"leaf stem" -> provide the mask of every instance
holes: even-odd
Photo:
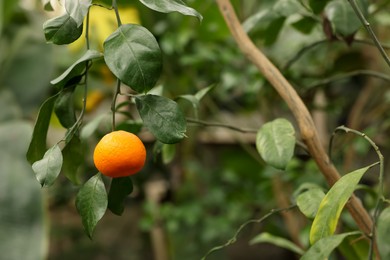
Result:
[[[378,49],[383,58],[389,67],[390,67],[390,60],[387,54],[376,36],[370,25],[370,24],[365,17],[357,3],[356,0],[348,0],[354,11],[360,20],[363,25],[366,29],[369,35],[373,41],[375,45]]]
[[[120,93],[120,90],[121,82],[119,78],[117,78],[116,88],[112,102],[111,106],[112,116],[112,131],[115,131],[116,119],[115,120],[116,108],[116,102],[117,98]]]
[[[122,24],[119,13],[118,6],[117,7],[117,2],[116,0],[112,0],[112,6],[115,12],[116,17],[118,26],[119,28]]]
[[[273,209],[268,213],[262,217],[258,219],[252,219],[245,222],[239,227],[231,239],[230,239],[225,243],[221,245],[214,247],[207,252],[201,259],[201,260],[205,260],[210,254],[214,252],[224,248],[236,242],[238,236],[243,229],[248,225],[254,223],[260,223],[262,222],[271,216],[277,213],[290,210],[296,207],[296,205],[292,205],[286,208],[277,209]]]

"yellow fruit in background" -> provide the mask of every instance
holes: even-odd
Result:
[[[89,31],[89,36],[90,44],[92,49],[103,50],[103,44],[106,38],[117,29],[118,26],[114,10],[110,10],[97,6],[93,6],[90,8]],[[119,8],[120,17],[121,17],[122,24],[126,24],[130,23],[135,24],[140,24],[140,22],[138,10],[132,7],[126,7],[122,8]],[[84,21],[83,33],[78,40],[67,46],[71,51],[76,52],[86,47],[86,43],[85,36],[86,22]]]

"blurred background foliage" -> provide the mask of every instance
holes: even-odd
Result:
[[[85,51],[83,37],[69,46],[52,46],[45,43],[41,24],[53,14],[43,11],[40,1],[0,1],[0,13],[0,242],[1,259],[198,259],[213,246],[226,242],[246,219],[262,216],[272,208],[283,207],[293,202],[292,192],[305,182],[314,182],[326,189],[326,184],[314,164],[299,147],[286,172],[280,172],[264,164],[255,149],[255,134],[235,132],[227,129],[189,124],[188,139],[175,146],[158,146],[145,130],[136,129],[148,146],[148,163],[142,173],[134,177],[135,190],[128,200],[125,212],[120,219],[108,212],[98,226],[94,241],[90,241],[83,233],[81,222],[74,207],[75,192],[78,188],[62,176],[52,188],[41,191],[24,156],[36,114],[42,101],[56,90],[48,82],[59,75]],[[312,112],[325,146],[334,127],[342,124],[366,132],[380,146],[386,158],[388,151],[389,114],[390,94],[387,80],[367,76],[362,70],[387,71],[383,61],[357,22],[346,22],[355,19],[352,12],[341,14],[346,20],[338,20],[341,1],[333,0],[320,14],[308,9],[308,1],[281,1],[233,0],[235,7],[246,29],[255,42],[294,85]],[[187,4],[200,12],[205,19],[200,23],[195,19],[175,13],[163,14],[149,10],[138,2],[119,0],[123,22],[140,23],[154,33],[164,54],[164,72],[155,91],[176,100],[190,118],[198,117],[205,122],[217,122],[255,130],[265,122],[279,116],[291,119],[287,107],[258,72],[238,50],[213,0],[187,0]],[[263,231],[291,239],[303,245],[307,244],[307,224],[297,212],[293,212],[301,230],[296,235],[288,225],[288,216],[275,216],[264,224],[247,228],[236,244],[211,256],[210,259],[267,259],[271,255],[279,260],[291,257],[289,253],[269,245],[249,245],[248,240]],[[87,123],[109,111],[115,79],[102,62],[95,62],[91,70],[87,108]],[[337,166],[344,173],[367,164],[373,156],[365,142],[349,138],[340,138],[333,158]],[[94,5],[91,9],[91,43],[94,49],[102,50],[102,42],[116,26],[113,12]],[[386,31],[390,24],[387,1],[360,1],[381,41],[385,43],[390,39]],[[84,162],[78,170],[81,182],[95,173],[91,157],[94,144],[109,128],[103,117],[98,131],[87,141],[83,142]],[[176,99],[181,95],[192,94],[214,84],[215,85],[201,102],[198,113],[194,113],[193,108],[185,99]],[[64,130],[53,115],[49,142],[56,142]],[[372,173],[363,180],[368,190],[375,186],[376,178]],[[373,198],[363,190],[360,195],[368,208],[373,207]],[[81,106],[81,93],[74,100],[76,106]],[[111,1],[93,1],[110,7]],[[345,218],[351,227],[355,224],[346,215]]]

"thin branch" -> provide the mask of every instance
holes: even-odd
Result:
[[[390,68],[390,60],[386,52],[379,41],[371,27],[370,23],[368,22],[357,3],[356,0],[348,0],[354,11],[363,25],[366,29],[368,33],[373,41],[375,45],[378,49],[383,58]]]
[[[242,133],[250,133],[257,134],[258,130],[258,129],[241,128],[226,124],[220,123],[210,122],[199,120],[192,118],[186,118],[187,122],[197,124],[206,127],[219,127],[228,129]],[[308,150],[305,144],[301,141],[300,140],[296,140],[296,145],[302,148],[303,150],[308,151]]]
[[[325,78],[314,83],[307,87],[309,89],[318,87],[322,85],[326,85],[333,82],[338,81],[355,76],[360,75],[364,75],[373,77],[377,78],[390,82],[390,76],[387,74],[382,73],[370,70],[355,70],[357,71],[346,72],[348,73],[343,73],[327,78]]]
[[[187,122],[193,123],[206,127],[220,127],[225,128],[239,132],[244,133],[252,133],[256,134],[258,130],[254,129],[247,129],[241,128],[226,124],[220,123],[208,122],[191,118],[186,118]]]
[[[332,43],[327,39],[323,39],[312,43],[303,47],[282,67],[282,71],[284,71],[288,69],[303,56],[308,52],[318,46],[327,43]],[[353,44],[357,44],[355,43],[368,45],[376,47],[376,45],[371,41],[363,39],[354,39],[352,43]],[[390,49],[390,45],[388,44],[381,43],[381,45],[385,50],[389,50]],[[338,39],[334,39],[333,42],[342,42],[336,40]]]
[[[365,134],[361,132],[344,126],[340,126],[335,129],[330,140],[329,149],[329,156],[331,157],[332,144],[336,133],[340,131],[347,133],[352,133],[359,136],[363,137],[367,141],[368,141],[375,151],[379,159],[379,186],[378,197],[374,211],[373,218],[373,223],[370,236],[371,241],[369,251],[369,259],[373,259],[374,245],[374,241],[376,230],[375,231],[376,222],[379,216],[380,211],[380,207],[383,201],[385,200],[384,195],[384,181],[383,183],[384,177],[384,157],[381,152],[379,148],[372,139],[371,139]]]
[[[331,187],[340,177],[340,175],[334,166],[330,161],[325,151],[319,138],[312,118],[307,108],[295,90],[281,73],[255,45],[243,29],[229,0],[216,0],[220,10],[236,42],[241,50],[252,63],[256,65],[259,70],[271,84],[281,97],[287,104],[297,121],[301,134],[301,136],[314,160]],[[373,223],[370,216],[360,201],[356,196],[352,196],[347,205],[347,207],[358,226],[369,237]]]
[[[237,241],[237,237],[246,226],[253,223],[260,223],[262,222],[271,216],[277,213],[290,210],[296,207],[296,205],[293,205],[286,208],[278,209],[273,209],[268,213],[261,218],[259,219],[252,219],[247,221],[240,226],[235,233],[232,238],[222,245],[216,246],[209,250],[201,259],[201,260],[205,260],[209,255],[228,246],[233,244]]]
[[[310,50],[321,44],[329,42],[327,39],[323,39],[312,43],[302,48],[282,67],[283,72],[284,71],[290,68],[293,64],[294,63]]]

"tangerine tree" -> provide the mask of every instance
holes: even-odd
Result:
[[[238,126],[206,122],[199,119],[198,112],[201,100],[215,87],[210,84],[192,94],[184,94],[169,98],[158,91],[165,63],[159,41],[149,29],[135,22],[124,23],[126,16],[122,16],[116,0],[108,3],[89,0],[81,1],[65,0],[65,12],[45,22],[42,28],[47,42],[59,45],[71,44],[84,35],[85,51],[60,75],[51,81],[55,93],[42,104],[35,125],[27,157],[42,187],[51,187],[61,172],[76,185],[81,184],[77,172],[83,161],[78,158],[82,156],[81,142],[87,142],[108,113],[110,120],[110,129],[95,147],[94,160],[98,172],[81,185],[76,198],[76,206],[87,234],[91,239],[96,225],[107,209],[118,215],[122,214],[124,208],[123,201],[132,192],[133,184],[130,176],[140,171],[145,164],[146,152],[143,142],[135,135],[141,128],[146,128],[156,141],[156,147],[170,147],[187,137],[187,123],[213,127],[222,127],[241,132],[251,132],[256,134],[256,148],[262,162],[270,166],[277,172],[285,172],[297,151],[310,156],[331,189],[326,190],[312,183],[302,183],[285,207],[274,210],[260,218],[248,221],[239,228],[233,238],[224,244],[212,248],[204,257],[235,242],[239,233],[247,224],[262,222],[277,213],[282,213],[288,223],[291,219],[290,211],[297,208],[309,221],[310,230],[307,244],[300,241],[291,221],[288,228],[292,241],[267,233],[262,233],[253,239],[252,243],[269,242],[288,249],[305,259],[327,258],[335,248],[340,247],[345,257],[353,257],[359,254],[365,257],[387,259],[390,255],[386,231],[390,226],[389,210],[384,192],[384,165],[383,156],[375,142],[362,132],[343,126],[335,128],[329,147],[331,152],[336,134],[341,132],[357,134],[372,147],[378,157],[376,161],[342,176],[331,161],[330,152],[326,152],[323,141],[308,107],[295,86],[304,83],[297,81],[304,75],[315,75],[315,68],[304,68],[298,76],[289,70],[293,65],[313,48],[324,43],[345,43],[349,46],[355,43],[368,43],[355,37],[363,24],[368,35],[386,62],[390,63],[385,51],[366,19],[370,10],[368,1],[307,1],[279,0],[268,7],[270,12],[261,11],[250,16],[242,25],[230,0],[216,0],[217,5],[209,8],[218,9],[239,49],[268,83],[286,104],[294,123],[284,118],[277,118],[265,123],[256,130],[243,129]],[[305,35],[317,29],[325,39],[308,44],[283,66],[276,66],[257,46],[253,39],[261,39],[266,47],[274,44],[284,25],[289,22],[296,30]],[[88,108],[88,93],[94,66],[104,66],[115,79],[110,112],[87,120],[85,115]],[[178,13],[193,17],[201,22],[203,17],[198,11],[177,0],[139,0],[145,7],[160,13]],[[365,173],[372,168],[379,168],[378,186],[372,208],[366,208],[354,193]],[[92,28],[90,22],[94,15],[92,9],[109,11],[114,16],[117,28],[107,36],[101,46],[92,41],[91,29],[97,32],[105,28]],[[53,111],[63,127],[67,129],[66,134],[48,150],[46,140],[50,120]],[[360,252],[352,246],[346,249],[343,240],[350,240],[363,238],[364,252]],[[306,91],[352,75],[343,75],[315,82]],[[382,73],[360,70],[358,74],[364,74],[388,80]],[[344,206],[356,224],[341,219]],[[192,108],[189,112],[178,105],[180,99],[190,103]],[[81,107],[79,111],[74,107],[74,98],[81,92]],[[102,174],[109,177],[110,186],[108,193]],[[126,108],[132,104],[140,120]],[[338,223],[347,222],[345,229],[337,230]],[[43,1],[46,8],[51,9],[50,1]],[[185,30],[198,30],[194,27]],[[193,118],[188,117],[189,113],[193,114]]]

